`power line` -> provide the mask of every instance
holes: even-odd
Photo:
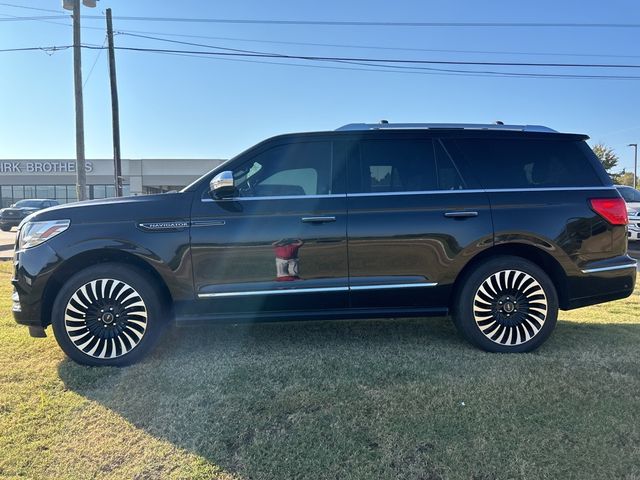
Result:
[[[316,56],[310,55],[295,55],[234,49],[211,45],[173,40],[156,37],[134,34],[120,33],[123,35],[171,43],[223,50],[226,52],[178,51],[184,53],[209,54],[209,55],[250,56],[270,58],[281,58],[305,60],[332,61],[372,62],[381,63],[406,64],[464,65],[469,66],[501,66],[534,67],[573,68],[631,68],[635,69],[640,68],[640,64],[596,64],[529,62],[463,61],[403,59],[355,57]],[[141,47],[116,47],[121,48],[135,49]]]
[[[58,10],[46,9],[19,5],[7,3],[1,2],[3,3],[0,3],[1,6],[6,6],[16,8],[40,11],[58,13],[59,15],[60,11]]]
[[[275,20],[241,19],[195,18],[173,17],[127,16],[119,16],[113,18],[122,21],[178,22],[191,23],[216,23],[241,24],[288,25],[326,26],[351,26],[400,27],[451,27],[474,28],[593,28],[640,28],[640,24],[636,23],[579,23],[575,22],[563,23],[521,22],[392,22],[370,21],[327,21],[305,20]],[[102,17],[88,15],[83,18],[94,19],[102,19]]]
[[[50,20],[62,19],[66,19],[69,17],[66,15],[57,15],[55,16],[51,15],[49,16],[41,16],[21,17],[13,16],[5,18],[0,18],[0,22],[26,21]]]
[[[159,35],[171,37],[195,38],[244,42],[304,46],[313,46],[337,48],[362,49],[375,50],[400,51],[428,52],[439,53],[487,54],[508,55],[543,56],[558,56],[626,58],[640,58],[640,55],[598,54],[574,53],[546,52],[499,51],[489,50],[467,50],[445,49],[434,49],[411,47],[392,47],[376,45],[364,45],[342,44],[286,41],[214,36],[187,34],[134,30],[119,30],[115,33],[132,33],[154,35]]]
[[[89,80],[102,53],[105,49],[104,47],[107,41],[107,37],[105,35],[105,38],[101,46],[101,48],[98,52],[91,67],[87,76],[83,84],[83,88],[85,87]]]
[[[372,72],[452,76],[477,77],[535,78],[546,79],[598,79],[621,80],[640,80],[640,76],[600,75],[545,74],[509,72],[498,72],[448,69],[417,67],[380,65],[352,62],[342,62],[348,64],[370,66],[379,68],[367,68],[345,67],[330,65],[304,64],[286,62],[231,58],[227,57],[223,58],[207,55],[175,53],[169,51],[151,50],[155,53],[186,57],[193,57],[213,60],[288,66],[337,70],[346,70]]]
[[[35,51],[54,52],[68,49],[72,47],[72,45],[64,45],[62,46],[35,47],[10,48],[6,49],[0,49],[0,53],[11,52],[31,51]]]
[[[220,40],[274,44],[324,47],[397,51],[415,51],[441,53],[486,54],[506,55],[588,57],[615,58],[640,58],[640,55],[600,54],[584,53],[538,52],[480,50],[434,49],[410,47],[392,47],[376,45],[360,45],[306,42],[283,41],[245,38],[212,36],[136,30],[119,30],[115,33],[135,33],[190,38],[198,38]],[[5,3],[0,3],[0,5],[49,12],[59,12],[55,10],[23,6]],[[579,24],[585,26],[602,27],[607,26],[622,26],[623,24]],[[25,20],[36,20],[49,17],[21,17],[9,16],[14,19]],[[219,21],[216,19],[184,19],[196,21]],[[84,25],[83,29],[103,30],[101,28]],[[561,26],[564,24],[525,24],[531,26],[536,25],[542,26],[547,25]],[[47,23],[70,26],[69,24],[43,20]],[[627,27],[640,27],[640,24],[624,24]],[[94,15],[82,17],[95,19],[103,17]],[[518,26],[523,24],[504,24],[504,26]],[[118,19],[123,19],[123,17],[114,17]],[[481,24],[488,26],[492,24]],[[571,24],[576,27],[578,24]],[[58,18],[67,18],[63,16]]]
[[[373,64],[368,65],[355,59],[342,58],[314,57],[271,55],[260,55],[244,53],[198,51],[184,50],[160,49],[133,47],[114,47],[119,50],[141,52],[168,54],[187,56],[199,56],[205,58],[228,60],[241,60],[233,57],[253,57],[244,61],[255,63],[286,64],[282,62],[257,61],[255,57],[294,60],[341,62],[364,66],[369,66],[377,68],[363,68],[314,65],[305,65],[320,68],[343,69],[371,71],[381,71],[401,73],[453,75],[466,76],[517,77],[526,78],[598,79],[621,80],[640,80],[640,76],[622,75],[555,74],[517,72],[500,72],[444,69],[410,66],[387,65]],[[71,48],[71,44],[61,46],[37,47],[30,47],[3,49],[0,52],[37,51],[54,52]],[[83,44],[82,48],[94,50],[104,50],[105,46],[87,44]],[[288,65],[305,66],[304,64],[287,63]],[[428,70],[427,72],[416,70]]]

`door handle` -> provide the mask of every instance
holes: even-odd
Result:
[[[322,223],[333,222],[337,221],[335,216],[317,216],[315,217],[302,217],[301,221],[305,223]]]
[[[444,216],[450,218],[466,218],[479,216],[477,211],[454,211],[452,212],[448,212],[444,213]]]

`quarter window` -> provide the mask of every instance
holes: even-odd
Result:
[[[595,171],[588,156],[593,154],[587,145],[581,141],[534,139],[520,139],[508,138],[496,139],[466,138],[468,139],[444,140],[445,147],[451,145],[451,151],[456,151],[464,157],[464,163],[468,165],[484,188],[530,188],[592,186],[601,185],[602,183]]]

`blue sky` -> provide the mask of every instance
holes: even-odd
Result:
[[[122,155],[128,158],[228,158],[264,138],[282,132],[333,129],[345,123],[384,120],[399,122],[494,122],[544,124],[563,131],[582,132],[615,148],[625,168],[632,169],[632,149],[625,145],[640,141],[640,80],[581,80],[409,74],[313,68],[120,51],[116,52],[121,114]],[[640,64],[640,29],[498,28],[423,28],[210,24],[142,21],[122,21],[115,18],[115,30],[210,36],[260,40],[443,50],[544,53],[549,55],[412,51],[290,45],[217,39],[168,37],[172,39],[233,48],[302,55],[448,60]],[[109,6],[115,16],[131,16],[363,21],[640,23],[640,5],[635,1],[466,1],[446,2],[420,1],[276,1],[207,2],[203,1],[100,0],[96,9],[82,8],[83,15],[99,15]],[[0,53],[0,158],[75,158],[72,52],[68,50],[48,55],[42,52]],[[100,56],[85,86],[86,158],[111,158],[111,120],[106,51]],[[38,21],[0,22],[0,49],[71,44],[71,27]],[[115,45],[157,48],[194,49],[198,48],[117,35]],[[102,44],[104,21],[84,18],[83,43]],[[59,0],[6,0],[12,4],[57,10],[63,14]],[[11,7],[0,4],[0,18],[50,14]],[[83,51],[83,75],[87,78],[98,51]],[[640,69],[618,71],[583,69],[579,73],[640,75]],[[519,69],[528,72],[559,73],[558,69]],[[600,56],[559,56],[563,53]]]

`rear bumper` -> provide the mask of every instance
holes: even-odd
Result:
[[[637,263],[632,257],[624,256],[583,267],[580,274],[569,278],[569,296],[562,308],[566,310],[610,301],[625,298],[632,294],[635,287],[637,272]]]

